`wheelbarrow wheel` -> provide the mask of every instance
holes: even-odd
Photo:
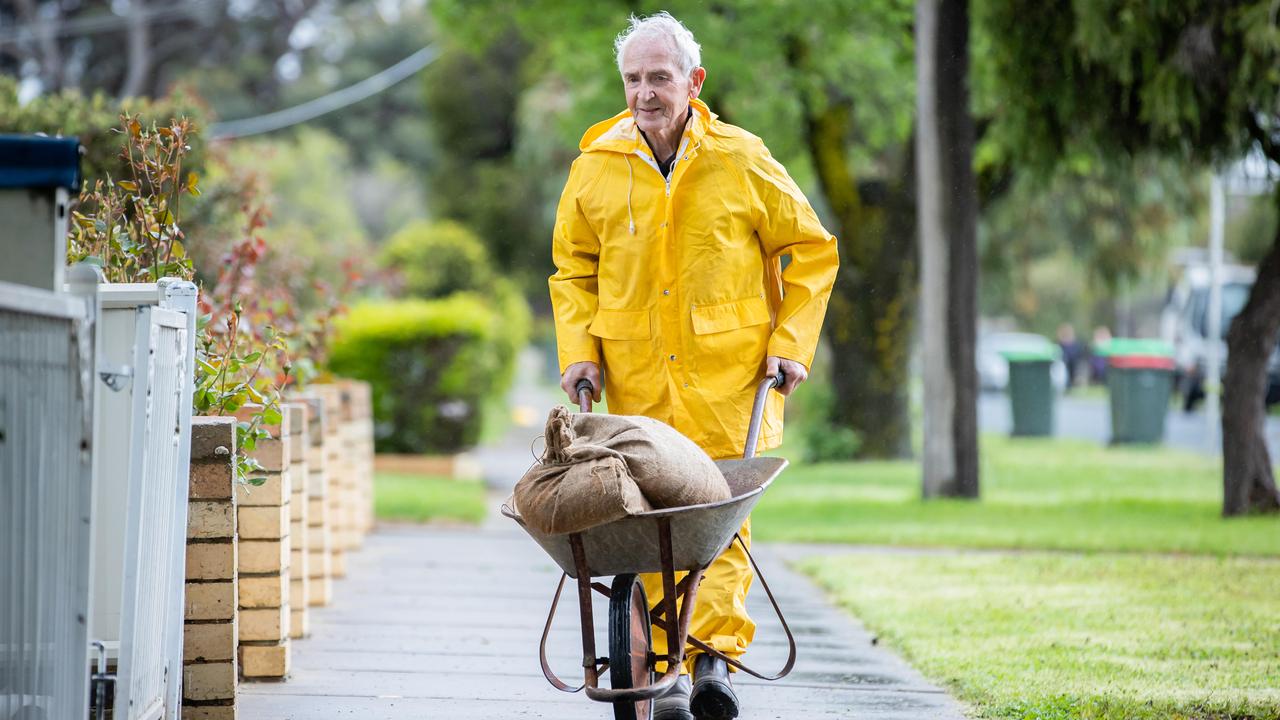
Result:
[[[611,687],[615,689],[639,688],[652,684],[653,676],[650,661],[651,637],[649,610],[643,585],[634,573],[615,576],[611,590],[609,617],[609,666]],[[613,703],[615,720],[649,720],[653,713],[653,701],[621,701]]]

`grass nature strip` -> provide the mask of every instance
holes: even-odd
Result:
[[[1160,448],[1108,448],[1084,441],[1012,439],[989,435],[982,438],[982,499],[978,502],[951,500],[921,501],[918,464],[908,461],[792,465],[772,486],[752,515],[756,536],[762,540],[912,546],[1152,552],[1227,555],[1280,556],[1280,518],[1269,516],[1221,519],[1220,465],[1214,458]]]
[[[483,483],[477,480],[454,479],[442,477],[380,472],[376,474],[374,486],[375,500],[375,514],[378,520],[414,522],[432,522],[447,521],[479,524],[486,516],[486,492]]]
[[[1199,718],[1280,719],[1280,617],[1275,589],[1280,588],[1280,561],[1273,559],[1099,554],[1023,553],[943,553],[879,553],[812,558],[801,566],[843,604],[930,677],[949,686],[977,717],[1025,720]]]

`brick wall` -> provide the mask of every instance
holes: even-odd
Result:
[[[245,679],[276,679],[286,677],[290,666],[290,593],[292,468],[289,414],[283,413],[280,425],[265,427],[272,437],[258,440],[251,454],[263,467],[266,482],[260,486],[242,485],[237,487],[240,669]],[[254,408],[244,408],[239,412],[246,421]]]
[[[190,720],[234,720],[237,673],[237,564],[235,480],[232,463],[236,426],[234,418],[209,418],[193,417],[187,550],[187,573],[185,601],[183,696],[183,718]]]
[[[306,537],[308,529],[308,506],[307,489],[309,476],[308,447],[310,430],[307,404],[298,402],[292,402],[285,405],[289,427],[289,473],[291,477],[290,518],[289,534],[290,540],[290,638],[302,638],[309,634],[309,615],[307,611],[310,586],[310,566],[306,543]]]

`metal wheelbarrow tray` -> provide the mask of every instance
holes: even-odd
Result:
[[[730,487],[732,498],[716,502],[640,513],[576,533],[548,535],[526,526],[509,499],[501,513],[514,520],[545,550],[563,571],[541,638],[540,659],[544,675],[555,688],[568,692],[585,690],[589,699],[613,703],[615,719],[646,720],[652,716],[653,700],[674,685],[685,657],[685,644],[722,659],[739,670],[765,680],[777,680],[791,672],[796,656],[795,640],[759,568],[737,532],[767,488],[788,464],[784,458],[754,456],[767,391],[783,383],[783,376],[764,379],[756,393],[744,459],[716,461]],[[790,646],[789,659],[779,674],[766,677],[688,634],[699,583],[706,568],[735,540],[741,544],[782,625]],[[557,678],[546,659],[546,644],[564,586],[569,577],[577,582],[582,631],[584,684],[574,688]],[[609,597],[609,656],[596,656],[591,592]],[[650,608],[639,573],[661,573],[664,599]],[[669,640],[667,656],[659,657],[651,651],[650,627],[660,622]],[[583,411],[590,409],[590,384],[583,380],[578,389]],[[608,669],[611,688],[599,688],[599,676]],[[655,682],[656,664],[665,661],[667,670]],[[612,587],[591,579],[613,575]],[[677,583],[675,576],[680,570],[689,573]]]

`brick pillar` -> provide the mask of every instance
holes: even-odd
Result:
[[[361,509],[363,528],[366,533],[372,531],[376,522],[374,500],[374,444],[372,410],[372,392],[370,383],[352,380],[353,412],[354,419],[352,432],[354,445],[353,450],[362,495]]]
[[[260,486],[242,485],[237,488],[238,542],[240,670],[246,679],[277,679],[287,676],[290,664],[290,522],[292,487],[289,414],[284,412],[279,426],[265,427],[272,437],[258,440],[251,454],[263,467],[266,482]],[[238,412],[246,421],[256,408],[245,407]]]
[[[310,595],[310,566],[306,542],[308,527],[308,506],[307,489],[309,473],[307,458],[310,431],[307,404],[299,402],[290,402],[283,407],[288,415],[291,492],[290,504],[290,638],[302,638],[309,634],[308,599]]]
[[[307,507],[304,540],[307,558],[309,578],[306,599],[307,606],[322,606],[330,604],[332,592],[331,522],[328,505],[328,481],[325,445],[327,418],[325,404],[320,395],[306,393],[294,397],[297,402],[305,404],[307,408],[307,444],[305,452],[307,470],[305,488]]]
[[[234,720],[237,677],[237,562],[235,482],[232,461],[236,435],[236,424],[233,418],[195,417],[192,422],[191,456],[185,604],[183,695],[182,717],[186,720]]]
[[[343,412],[341,393],[337,386],[328,384],[317,384],[309,387],[322,401],[325,413],[325,420],[323,449],[326,477],[326,505],[329,523],[329,544],[332,578],[346,577],[346,554],[349,544],[347,481],[348,471],[345,459],[344,444],[342,436]]]
[[[347,503],[345,507],[347,529],[347,549],[352,550],[362,548],[364,535],[367,531],[367,518],[364,510],[367,499],[367,494],[364,489],[361,462],[361,441],[358,415],[359,391],[354,381],[342,380],[338,384],[342,406],[342,419],[341,438],[345,471]]]

